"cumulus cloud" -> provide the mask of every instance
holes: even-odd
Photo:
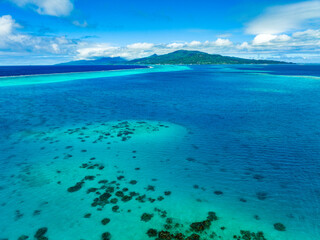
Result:
[[[225,39],[219,38],[214,42],[215,45],[220,46],[231,46],[233,44],[229,39]]]
[[[312,1],[307,1],[291,4],[279,6],[275,6],[267,9],[263,14],[255,19],[249,23],[246,29],[247,33],[256,35],[261,34],[269,34],[271,35],[284,33],[290,31],[297,30],[304,26],[308,21],[320,18],[320,0],[314,0]]]
[[[68,16],[71,12],[73,9],[73,3],[69,0],[9,0],[20,7],[29,7],[31,8],[38,13],[42,15],[48,15],[60,17],[61,16]]]
[[[244,42],[242,43],[237,45],[236,48],[240,50],[247,50],[251,48],[250,44],[248,42]]]
[[[185,43],[179,43],[175,42],[173,43],[168,44],[165,46],[169,48],[178,49],[183,47],[187,44]]]
[[[199,41],[194,41],[190,42],[189,44],[186,44],[190,47],[197,47],[201,46],[201,42]]]
[[[79,44],[76,51],[77,53],[76,58],[79,59],[90,59],[94,58],[99,57],[111,56],[112,57],[115,52],[119,51],[119,47],[115,47],[108,44],[101,43],[93,44],[83,43],[79,43]]]
[[[63,36],[56,37],[38,36],[23,33],[17,30],[23,27],[15,21],[10,15],[5,15],[0,17],[0,50],[6,51],[17,52],[33,52],[57,54],[64,54],[69,53],[77,46],[77,42],[73,40],[68,39]]]
[[[310,0],[312,1],[307,1],[267,8],[265,12],[249,23],[246,27],[246,33],[255,35],[252,40],[236,44],[235,48],[239,50],[239,54],[246,53],[259,55],[259,54],[269,58],[278,59],[291,60],[296,58],[298,61],[302,59],[307,61],[320,62],[319,54],[320,54],[320,29],[311,29],[320,22],[320,0]],[[305,58],[301,58],[304,54]]]
[[[5,15],[1,17],[0,18],[0,36],[6,36],[11,35],[15,28],[21,27],[20,26],[20,25],[16,23],[14,19],[10,16],[12,15]]]
[[[151,43],[135,43],[133,44],[127,45],[127,48],[132,49],[140,49],[145,50],[150,49],[155,45]]]
[[[240,43],[235,46],[240,51],[236,52],[235,50],[236,55],[244,57],[248,56],[257,58],[262,57],[271,59],[288,61],[299,62],[320,63],[320,30],[309,29],[307,30],[286,35],[287,34],[274,35],[276,34],[264,35],[261,34],[254,37],[252,41]]]
[[[265,58],[294,61],[294,59],[303,59],[300,61],[320,62],[320,29],[308,29],[285,34],[258,34],[249,41],[241,42],[233,42],[229,39],[225,38],[218,38],[213,40],[201,42],[196,40],[188,42],[176,42],[157,44],[153,43],[141,42],[132,43],[124,46],[119,46],[104,42],[95,42],[91,39],[74,40],[63,36],[40,36],[23,32],[23,26],[18,23],[9,15],[0,16],[0,52],[5,53],[1,56],[8,56],[14,54],[21,56],[28,54],[32,54],[43,57],[50,57],[55,56],[65,60],[93,59],[101,57],[116,57],[118,56],[130,59],[145,57],[155,54],[164,54],[183,49],[201,51],[213,54],[220,54],[222,55],[255,58]]]
[[[280,35],[266,34],[260,34],[254,37],[252,44],[255,45],[262,45],[271,44],[277,42],[286,42],[290,40],[292,38],[289,36],[284,34]]]
[[[75,59],[78,60],[89,59],[93,59],[101,57],[121,57],[129,59],[139,58],[146,57],[155,53],[155,49],[161,50],[157,52],[162,54],[161,49],[158,49],[159,45],[152,44],[148,43],[135,43],[127,45],[122,47],[118,46],[114,46],[110,44],[106,43],[94,43],[82,42],[78,44]]]
[[[95,44],[81,43],[78,47],[77,54],[75,59],[89,59],[108,56],[113,57],[119,56],[130,59],[145,57],[155,54],[160,55],[183,49],[186,50],[194,50],[201,51],[213,54],[218,54],[230,56],[244,57],[260,59],[269,59],[293,61],[299,61],[320,62],[320,30],[313,30],[311,29],[291,34],[262,34],[255,36],[252,40],[238,43],[233,43],[232,40],[219,38],[213,41],[206,41],[202,42],[198,41],[184,42],[177,42],[158,44],[133,43],[123,47],[117,46],[113,46],[109,44]],[[301,57],[305,54],[304,58]]]
[[[92,58],[109,56],[114,57],[118,56],[130,59],[145,57],[149,56],[153,54],[165,54],[177,50],[185,49],[186,50],[195,50],[208,52],[213,53],[223,53],[229,50],[225,49],[233,45],[233,43],[228,39],[219,38],[214,41],[208,41],[202,42],[198,41],[184,42],[178,42],[158,44],[148,43],[135,43],[122,47],[116,47],[109,44],[97,43],[93,44],[89,44],[85,43],[80,44],[78,49],[76,59],[92,59]]]
[[[23,40],[27,38],[24,35],[18,34],[15,33],[16,29],[21,27],[12,17],[11,15],[5,15],[1,17],[0,18],[0,49],[3,48],[1,49],[7,48],[9,44],[11,44],[15,42],[20,42],[25,41]]]

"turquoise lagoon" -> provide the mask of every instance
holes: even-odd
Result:
[[[223,239],[313,240],[320,238],[320,71],[318,66],[299,65],[281,66],[231,66],[154,66],[154,68],[99,72],[69,73],[0,78],[0,154],[1,158],[0,183],[0,239],[48,239],[52,240],[73,239],[97,240],[101,239],[132,240],[156,239],[150,229],[176,234],[181,233],[186,237],[197,234],[203,239]],[[213,218],[201,225],[207,218],[209,212],[214,212]]]

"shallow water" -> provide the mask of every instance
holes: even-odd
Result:
[[[66,69],[67,71],[61,73],[61,66],[57,66],[58,70],[56,73],[49,74],[41,73],[44,71],[39,71],[39,73],[33,74],[26,74],[27,71],[21,71],[25,73],[22,75],[8,75],[0,77],[0,87],[16,86],[25,85],[42,84],[55,83],[75,80],[100,78],[131,75],[148,73],[157,72],[165,72],[185,70],[189,68],[185,66],[175,66],[170,65],[166,66],[155,66],[151,67],[131,66],[123,66],[121,70],[119,66],[114,66],[109,70],[101,70],[97,71],[97,66],[91,66],[91,70],[89,65],[87,68],[87,72],[82,71],[74,72],[69,71],[74,71],[75,67],[70,70]],[[12,74],[6,71],[5,74]],[[49,69],[52,71],[55,69]]]
[[[296,74],[294,66],[279,66],[193,66],[166,72],[165,66],[161,71],[132,75],[128,72],[108,77],[90,73],[78,80],[66,73],[60,80],[74,80],[55,82],[57,76],[49,75],[50,83],[36,85],[42,80],[48,83],[48,76],[37,77],[37,81],[26,85],[24,77],[12,80],[0,89],[0,148],[1,152],[0,193],[0,239],[17,239],[25,234],[32,240],[38,230],[45,227],[47,231],[38,232],[38,239],[44,236],[50,239],[102,239],[102,233],[111,233],[111,239],[156,239],[147,235],[148,229],[163,230],[188,236],[196,232],[203,239],[238,239],[246,239],[239,231],[263,232],[265,238],[281,240],[320,239],[320,84],[318,67],[299,66],[297,70],[305,75]],[[190,228],[191,223],[206,220],[209,211],[215,212],[218,218],[212,221],[209,227],[200,232]],[[286,231],[275,230],[274,223],[282,223]]]

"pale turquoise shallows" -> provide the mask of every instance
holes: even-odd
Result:
[[[104,71],[86,72],[70,73],[48,74],[22,76],[4,77],[0,77],[0,87],[22,85],[54,83],[68,81],[86,79],[90,79],[107,77],[111,77],[131,75],[140,74],[162,72],[166,72],[187,70],[189,68],[185,66],[179,66],[167,65],[163,66],[159,65],[155,65],[148,68],[139,69],[119,70]]]

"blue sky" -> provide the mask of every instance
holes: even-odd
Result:
[[[274,0],[231,0],[227,1],[201,0],[196,1],[164,0],[160,2],[141,0],[120,0],[114,1],[100,0],[0,0],[0,65],[27,64],[50,64],[79,59],[91,59],[108,56],[121,56],[129,59],[148,56],[155,53],[162,54],[181,49],[196,50],[212,53],[249,58],[282,60],[307,63],[320,62],[320,0],[302,1]]]

